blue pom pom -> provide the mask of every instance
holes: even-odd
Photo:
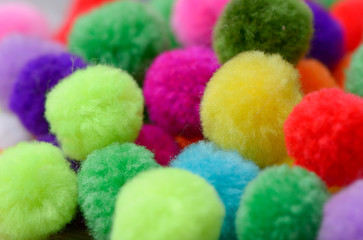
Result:
[[[187,170],[204,178],[211,184],[214,186],[225,205],[226,211],[226,215],[220,239],[231,240],[237,239],[235,232],[235,218],[245,186],[258,175],[259,169],[253,162],[245,160],[236,152],[222,150],[213,144],[207,142],[201,141],[186,148],[171,164],[172,167],[181,168]]]

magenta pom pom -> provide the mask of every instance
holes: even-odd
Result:
[[[155,159],[157,163],[163,166],[167,166],[173,157],[179,153],[179,148],[173,138],[166,132],[161,128],[155,125],[149,124],[145,124],[142,128],[138,137],[135,143],[138,145],[145,146],[149,150],[155,154]]]
[[[201,129],[199,111],[199,106],[207,83],[219,66],[216,56],[211,50],[199,47],[193,47],[185,50],[175,50],[163,53],[154,62],[148,71],[144,85],[144,93],[146,105],[149,113],[150,119],[169,133],[174,136],[181,135],[188,137],[202,136]]]

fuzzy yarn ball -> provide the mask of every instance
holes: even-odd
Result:
[[[56,138],[53,134],[47,133],[49,134],[45,134],[37,137],[37,141],[42,142],[50,143],[51,144],[55,146],[59,146],[58,142]]]
[[[142,128],[136,141],[134,142],[138,145],[144,146],[149,150],[155,154],[155,159],[157,163],[163,166],[167,166],[173,157],[179,153],[179,148],[171,135],[170,135],[160,127],[156,125],[149,124],[145,124]]]
[[[177,38],[182,45],[187,46],[191,46],[198,45],[207,47],[211,47],[212,43],[212,35],[213,29],[219,17],[223,11],[226,5],[230,0],[201,0],[197,1],[193,0],[176,0],[175,3],[172,19],[171,18],[173,29]]]
[[[16,33],[35,36],[43,38],[48,38],[50,35],[50,28],[47,20],[43,13],[39,11],[36,7],[28,3],[14,2],[14,3],[8,2],[0,4],[0,40],[6,36]]]
[[[169,168],[151,170],[140,174],[126,184],[120,192],[117,200],[112,231],[111,240],[132,240],[136,239],[141,240],[202,240],[217,240],[220,234],[225,212],[223,204],[219,198],[215,189],[202,178],[184,170]]]
[[[154,155],[148,150],[143,147],[130,143],[121,144],[115,143],[108,147],[92,152],[82,164],[78,176],[78,201],[84,216],[86,220],[86,224],[90,230],[93,237],[97,240],[106,240],[110,239],[112,221],[117,195],[121,187],[139,173],[158,166],[154,159]]]
[[[284,128],[286,143],[289,155],[295,159],[295,164],[306,168],[313,171],[323,179],[329,187],[344,186],[363,176],[363,154],[362,150],[363,134],[363,99],[357,96],[346,93],[338,89],[325,89],[318,92],[312,93],[306,96],[294,109],[286,121]]]
[[[237,215],[236,224],[238,240],[263,240],[267,239],[272,240],[289,239],[310,240],[316,238],[321,220],[324,204],[328,198],[329,194],[324,184],[315,174],[298,167],[291,168],[286,165],[276,167],[272,167],[264,171],[246,187]]]
[[[308,57],[314,58],[325,64],[327,66],[331,68],[337,65],[337,64],[341,59],[344,55],[344,34],[343,29],[339,22],[332,17],[331,14],[320,5],[312,1],[306,1],[311,10],[313,14],[314,18],[314,35],[312,40]]]
[[[64,51],[63,47],[55,43],[46,41],[41,39],[29,36],[12,35],[3,39],[0,43],[0,63],[1,67],[0,70],[0,107],[4,109],[8,109],[9,98],[13,88],[14,83],[19,73],[26,63],[30,60],[45,54],[52,53],[59,53]]]
[[[181,168],[189,171],[202,177],[207,180],[210,184],[214,186],[223,202],[226,210],[226,214],[220,238],[220,240],[233,240],[237,239],[235,231],[235,218],[244,189],[249,182],[257,176],[259,169],[253,162],[245,160],[236,152],[232,152],[221,150],[212,143],[202,141],[186,148],[171,164],[172,167]]]
[[[207,85],[201,104],[201,118],[204,136],[214,142],[219,146],[225,149],[237,150],[244,157],[254,161],[262,168],[282,161],[286,156],[286,150],[283,131],[283,124],[293,108],[301,99],[299,76],[293,66],[284,60],[278,55],[269,55],[256,51],[242,53],[225,64],[217,71]]]
[[[319,234],[318,240],[344,240],[346,239],[363,240],[363,207],[362,203],[363,193],[363,180],[359,180],[347,188],[343,190],[335,195],[325,204],[324,211],[324,215]]]
[[[107,4],[87,14],[80,17],[76,22],[69,38],[69,47],[72,52],[83,57],[84,59],[98,63],[110,65],[120,68],[128,72],[141,82],[147,69],[155,57],[170,47],[168,35],[168,28],[158,13],[147,4],[136,1],[125,0],[127,1],[117,1],[113,3]]]
[[[45,116],[50,125],[51,132],[55,134],[65,154],[71,158],[77,160],[85,159],[92,151],[105,147],[114,142],[132,142],[136,140],[142,125],[143,117],[143,106],[144,102],[141,90],[133,78],[125,72],[119,69],[102,65],[98,65],[77,71],[62,81],[47,95]]]
[[[347,69],[349,69],[352,57],[352,54],[346,54],[343,58],[334,69],[333,71],[333,75],[335,78],[338,84],[341,88],[345,88],[346,74]]]
[[[278,53],[286,60],[291,63],[297,63],[299,59],[307,53],[313,32],[313,17],[309,8],[303,1],[291,0],[232,0],[227,5],[225,10],[219,19],[214,32],[214,41],[213,43],[214,49],[220,61],[224,63],[240,53],[245,51],[254,50],[259,50],[268,53]]]
[[[331,12],[332,16],[342,25],[344,29],[345,45],[345,49],[347,52],[351,52],[355,50],[361,44],[363,36],[363,1],[359,0],[341,0],[332,6]]]
[[[44,116],[45,108],[45,101],[46,95],[59,81],[81,68],[85,68],[86,64],[79,57],[66,53],[61,54],[55,54],[43,55],[28,62],[20,72],[14,84],[13,90],[10,99],[9,108],[14,112],[15,112],[25,127],[32,133],[37,136],[47,134],[49,130],[49,125]]]
[[[352,55],[351,61],[349,65],[349,67],[346,71],[346,76],[345,87],[348,91],[357,95],[363,97],[363,45],[361,45],[357,51]]]
[[[146,105],[150,119],[158,125],[174,136],[179,135],[183,135],[187,137],[202,136],[201,132],[199,106],[207,83],[219,66],[217,59],[214,54],[210,49],[199,47],[191,47],[191,48],[175,50],[163,53],[154,61],[147,73],[143,88]]]
[[[31,142],[33,143],[22,143],[6,150],[0,155],[0,220],[0,238],[5,240],[44,239],[50,235],[59,231],[68,223],[72,220],[75,215],[77,207],[77,181],[76,174],[69,168],[69,164],[63,156],[59,149],[47,143]]]

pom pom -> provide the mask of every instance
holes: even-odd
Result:
[[[5,38],[0,42],[0,66],[1,64],[0,73],[0,106],[4,109],[8,108],[9,97],[12,91],[14,83],[19,73],[24,66],[28,61],[32,59],[48,53],[59,53],[64,51],[60,45],[42,40],[33,37],[16,35],[12,35]]]
[[[191,145],[180,154],[171,164],[172,167],[181,168],[187,170],[204,178],[212,185],[215,187],[226,208],[226,215],[221,233],[220,240],[232,240],[236,239],[235,226],[235,218],[243,192],[245,187],[252,179],[256,177],[259,171],[258,167],[254,163],[245,160],[236,152],[230,152],[219,149],[213,144],[202,141],[201,142]]]
[[[99,65],[100,66],[89,67],[84,70],[79,70],[62,81],[48,94],[46,101],[46,110],[45,115],[50,125],[51,132],[55,134],[65,154],[71,158],[77,160],[82,160],[90,153],[95,150],[105,147],[114,142],[133,142],[137,137],[141,128],[143,117],[143,98],[141,90],[131,76],[121,70],[115,68]]]
[[[0,235],[1,239],[21,240],[28,239],[44,239],[49,235],[57,232],[70,222],[76,213],[77,203],[77,181],[76,174],[69,168],[69,164],[64,158],[60,150],[50,144],[33,142],[34,143],[22,143],[12,148],[5,150],[0,156],[0,221]]]
[[[222,148],[236,150],[243,156],[256,162],[259,166],[263,167],[280,162],[286,157],[286,151],[284,137],[282,128],[285,121],[292,109],[301,99],[299,80],[297,71],[278,55],[266,55],[261,52],[254,51],[242,53],[221,67],[209,82],[204,94],[201,105],[201,118],[204,135]]]
[[[33,5],[24,3],[10,3],[0,3],[0,39],[4,38],[5,36],[17,33],[25,35],[38,36],[36,37],[47,38],[50,34],[50,29],[46,17],[36,8]]]
[[[49,134],[40,135],[42,136],[37,137],[37,141],[42,142],[50,143],[51,144],[55,146],[59,146],[58,143],[57,139],[56,138],[53,134],[47,133]]]
[[[10,97],[10,109],[16,113],[23,124],[30,132],[37,136],[47,134],[49,126],[44,116],[45,108],[45,95],[62,79],[78,69],[83,68],[87,65],[79,58],[64,52],[63,54],[50,54],[39,57],[28,62],[20,72],[14,84],[14,88]]]
[[[181,50],[175,50],[164,53],[156,59],[147,73],[144,85],[144,93],[146,105],[149,113],[150,119],[173,135],[182,135],[188,137],[201,136],[200,125],[199,106],[206,85],[213,74],[219,67],[218,62],[213,52],[209,49],[197,47]]]
[[[176,135],[175,140],[180,148],[183,149],[194,143],[196,143],[200,141],[201,140],[203,140],[203,137],[201,136],[199,136],[191,138],[186,138],[182,136],[177,136]]]
[[[161,128],[156,125],[146,124],[142,128],[138,137],[135,143],[139,145],[144,146],[148,149],[155,154],[155,159],[157,163],[163,166],[169,165],[170,160],[179,153],[179,148],[173,138],[166,132]]]
[[[145,71],[156,56],[170,47],[168,36],[167,26],[156,12],[146,4],[135,1],[116,1],[118,2],[108,4],[85,15],[80,17],[75,24],[69,39],[69,47],[72,52],[85,58],[86,60],[104,64],[112,65],[128,72],[141,82]]]
[[[361,45],[361,46],[352,56],[351,61],[349,67],[346,72],[346,79],[345,86],[348,91],[355,94],[360,96],[363,97],[363,45]]]
[[[314,59],[303,59],[298,63],[297,68],[300,74],[300,79],[302,87],[302,91],[306,94],[325,88],[333,88],[338,86],[330,71],[321,63]]]
[[[318,240],[341,240],[346,239],[363,240],[363,207],[362,203],[363,195],[363,180],[355,182],[355,183],[334,196],[325,204],[324,211],[324,215],[319,234]]]
[[[245,192],[242,198],[240,209],[238,210],[236,224],[238,239],[242,240],[270,239],[268,240],[293,239],[304,239],[308,240],[315,239],[319,229],[324,204],[329,195],[324,184],[316,175],[298,167],[290,168],[284,164],[283,166],[270,168],[264,171],[246,187]]]
[[[314,19],[314,35],[311,44],[310,50],[308,54],[308,57],[314,58],[325,64],[327,66],[331,68],[333,67],[340,61],[344,54],[344,35],[342,26],[320,5],[312,1],[307,1],[307,3],[313,13]]]
[[[285,123],[284,130],[286,138],[286,143],[289,155],[296,160],[295,164],[302,166],[317,173],[329,186],[343,186],[348,184],[358,178],[363,177],[363,154],[362,150],[363,134],[363,99],[351,94],[347,94],[338,89],[326,89],[307,95],[294,109]]]
[[[231,0],[222,15],[219,19],[215,29],[213,45],[220,61],[224,63],[235,56],[242,52],[252,50],[258,50],[270,53],[279,53],[283,58],[291,63],[297,63],[300,58],[303,57],[308,50],[313,31],[312,14],[309,8],[303,1],[291,0],[256,0],[252,1],[246,0]]]
[[[317,0],[317,2],[318,2],[324,6],[324,7],[329,8],[335,3],[340,0]]]
[[[88,156],[86,161],[83,162],[78,175],[78,196],[80,206],[92,235],[97,240],[106,240],[110,239],[112,223],[112,218],[114,211],[117,195],[121,187],[128,181],[141,172],[158,166],[154,159],[154,155],[146,149],[131,143],[121,144],[115,143],[107,147],[95,151]]]
[[[193,0],[176,0],[172,20],[172,25],[175,33],[180,43],[181,43],[185,46],[202,45],[200,46],[211,47],[212,43],[212,34],[213,28],[226,5],[230,0],[201,0],[197,1]]]
[[[13,146],[20,142],[24,141],[28,141],[32,139],[32,137],[29,132],[25,129],[17,117],[13,114],[6,112],[1,112],[0,115],[0,149],[5,149],[9,147]]]
[[[217,194],[214,188],[203,179],[184,170],[168,168],[153,170],[142,173],[137,176],[123,187],[119,194],[116,204],[116,208],[112,230],[111,240],[116,240],[120,239],[127,240],[148,240],[152,239],[165,240],[169,239],[178,240],[215,240],[219,238],[224,216],[224,207]]]
[[[352,56],[352,54],[346,54],[343,58],[335,68],[333,72],[333,76],[334,76],[338,84],[341,88],[345,88],[346,74],[346,70],[349,68]]]

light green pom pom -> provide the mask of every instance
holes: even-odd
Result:
[[[46,110],[45,114],[51,128],[51,132],[55,134],[65,154],[73,159],[82,160],[86,158],[88,154],[97,149],[105,147],[114,142],[133,142],[137,137],[142,125],[143,117],[143,98],[141,90],[131,76],[122,70],[102,65],[98,65],[82,70],[76,72],[61,82],[48,94],[46,102]]]
[[[224,207],[214,188],[210,185],[202,178],[184,170],[169,168],[150,170],[138,175],[124,186],[120,192],[117,200],[111,239],[112,240],[216,240],[219,238],[225,212]]]
[[[0,156],[0,240],[32,240],[43,239],[53,233],[55,233],[62,229],[65,225],[71,221],[75,214],[77,205],[77,183],[76,174],[69,168],[69,164],[63,156],[60,150],[51,144],[45,143],[31,142],[33,143],[22,143],[12,148],[5,150]]]
[[[363,97],[363,45],[361,45],[357,51],[353,54],[349,69],[347,71],[347,77],[345,85],[348,91],[361,97]]]

